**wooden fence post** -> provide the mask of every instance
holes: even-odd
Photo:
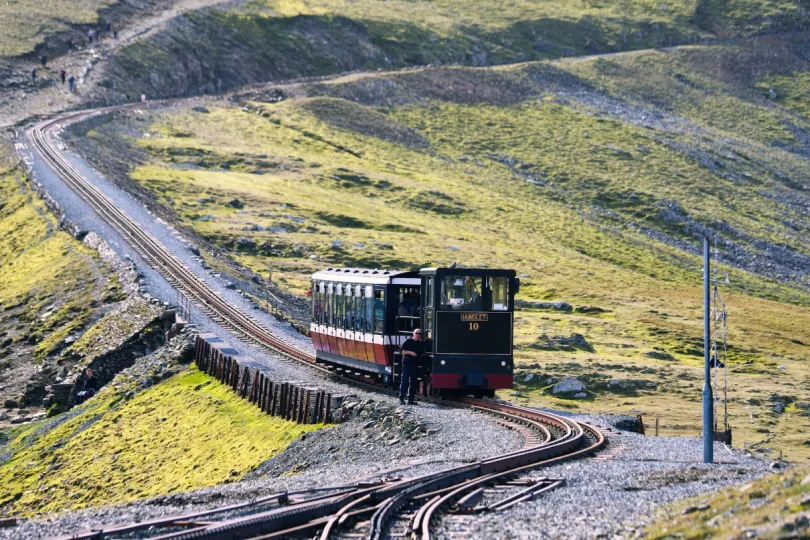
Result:
[[[310,408],[311,390],[306,390],[305,404],[303,410],[301,417],[302,421],[301,423],[305,424],[309,423],[310,412]]]
[[[318,423],[319,417],[319,412],[322,399],[321,396],[322,392],[320,389],[316,394],[313,410],[312,421],[311,423]]]
[[[329,422],[332,395],[331,393],[327,393],[326,400],[326,402],[324,410],[324,414],[323,423],[325,424]]]

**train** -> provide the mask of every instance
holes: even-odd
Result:
[[[318,362],[357,376],[374,379],[380,383],[395,388],[399,386],[401,374],[400,347],[416,328],[421,328],[426,344],[426,356],[421,361],[420,394],[444,397],[471,395],[478,397],[494,397],[496,390],[513,388],[514,371],[513,350],[514,300],[521,284],[514,270],[447,267],[402,271],[354,268],[330,268],[312,274],[310,333]]]

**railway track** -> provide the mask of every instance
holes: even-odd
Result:
[[[249,538],[342,537],[379,539],[385,537],[419,537],[428,540],[441,512],[501,511],[563,484],[563,479],[520,480],[520,476],[532,469],[587,455],[601,448],[605,442],[604,434],[591,426],[553,414],[487,400],[463,398],[452,404],[497,417],[498,421],[520,431],[526,443],[523,449],[477,462],[411,478],[383,477],[373,481],[291,493],[280,493],[242,504],[135,524],[110,526],[62,538],[86,539],[123,538],[199,539]],[[55,133],[65,125],[94,115],[105,114],[137,105],[127,105],[71,114],[39,123],[29,130],[28,135],[41,156],[66,183],[105,220],[113,226],[142,257],[213,320],[242,337],[287,358],[301,363],[330,377],[336,373],[316,364],[312,354],[268,330],[247,314],[233,306],[118,207],[113,201],[75,170],[59,151]]]

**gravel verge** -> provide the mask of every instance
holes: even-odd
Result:
[[[463,536],[474,538],[634,538],[645,526],[653,521],[659,507],[687,498],[698,496],[731,484],[746,482],[772,472],[771,463],[717,443],[714,450],[715,465],[702,464],[703,439],[682,437],[655,437],[620,431],[608,432],[608,446],[599,456],[539,469],[527,476],[565,478],[565,486],[499,513],[494,512],[444,518],[436,529],[438,538],[455,538]],[[617,420],[609,415],[570,415],[574,418],[606,429]]]

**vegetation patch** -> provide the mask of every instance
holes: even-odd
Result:
[[[39,1],[31,0],[19,0],[0,4],[0,57],[25,55],[32,52],[47,39],[69,30],[75,25],[87,25],[97,23],[99,11],[115,4],[118,0],[84,0],[76,1],[54,0]]]
[[[520,0],[497,5],[484,1],[435,0],[430,2],[389,2],[382,0],[365,0],[349,3],[338,0],[253,0],[236,6],[185,13],[162,31],[124,48],[112,61],[103,85],[131,96],[146,90],[150,95],[169,96],[216,92],[255,82],[393,67],[457,64],[479,66],[652,48],[693,42],[706,38],[755,35],[788,29],[805,29],[810,18],[802,5],[776,0],[743,0],[732,2],[666,0],[652,7],[646,0],[627,0],[620,2],[564,2]],[[206,69],[191,68],[204,60]],[[472,87],[456,94],[476,93]]]
[[[800,467],[747,483],[726,488],[714,494],[686,500],[661,510],[658,515],[659,520],[647,528],[646,533],[650,538],[663,538],[681,536],[692,538],[754,536],[762,538],[780,538],[791,535],[801,537],[810,529],[810,467]]]
[[[317,426],[297,424],[266,415],[236,395],[225,385],[192,367],[185,372],[134,396],[124,383],[109,387],[97,396],[74,410],[17,433],[4,449],[10,457],[0,467],[0,509],[6,514],[27,516],[97,505],[115,503],[239,480],[261,463],[279,453],[301,434],[315,430]]]
[[[350,130],[361,134],[376,137],[387,141],[406,145],[412,147],[426,147],[429,143],[424,137],[406,126],[398,123],[386,115],[369,108],[344,100],[325,98],[316,98],[305,102],[302,106],[323,121],[338,128]]]

